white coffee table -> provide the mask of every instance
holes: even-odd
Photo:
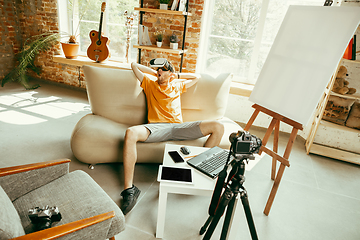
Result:
[[[190,184],[172,183],[164,182],[160,182],[159,191],[159,197],[158,212],[156,234],[156,238],[162,238],[164,233],[167,199],[168,193],[182,194],[193,195],[203,195],[211,197],[216,183],[216,179],[212,179],[194,169],[194,184],[188,185]],[[186,162],[182,163],[176,163],[169,157],[168,151],[177,150],[183,157],[187,157],[180,152],[180,145],[166,144],[164,152],[163,163],[164,166],[173,166],[190,167]],[[191,152],[188,156],[192,156],[197,155],[203,152],[209,148],[188,146]],[[236,231],[230,231],[232,223],[231,221],[230,224],[228,234],[230,234],[228,239],[235,239]],[[238,202],[237,200],[234,208],[236,209]],[[185,161],[189,159],[191,158],[185,158]],[[233,218],[234,221],[234,215]]]

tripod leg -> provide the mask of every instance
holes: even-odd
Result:
[[[202,228],[201,228],[199,233],[201,236],[204,232],[205,233],[206,230],[209,225],[213,219],[213,216],[209,216]]]
[[[233,193],[227,189],[223,194],[220,201],[219,206],[214,217],[203,239],[204,240],[210,240],[211,237],[218,223],[224,212],[226,207],[229,203],[229,202],[233,195]]]
[[[249,229],[251,234],[252,239],[254,240],[258,240],[258,237],[256,231],[255,226],[251,212],[249,204],[248,197],[246,191],[247,190],[241,190],[240,193],[240,195],[243,206],[248,224]]]
[[[229,227],[232,221],[232,220],[234,213],[234,207],[236,199],[237,193],[235,196],[234,194],[228,205],[224,221],[221,235],[220,240],[226,240],[228,237]]]

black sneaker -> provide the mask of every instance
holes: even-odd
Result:
[[[123,197],[123,202],[121,208],[122,211],[124,215],[125,215],[132,210],[133,206],[134,207],[141,192],[137,187],[133,185],[131,188],[126,189],[121,192],[121,196]]]

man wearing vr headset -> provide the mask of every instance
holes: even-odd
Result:
[[[189,73],[175,73],[173,67],[170,62],[163,58],[159,58],[150,60],[151,68],[135,63],[130,64],[134,73],[140,82],[147,98],[148,116],[148,124],[129,127],[126,132],[123,155],[124,171],[124,190],[121,194],[123,201],[121,208],[125,215],[135,206],[137,199],[140,194],[140,190],[133,184],[133,179],[134,169],[137,158],[136,142],[158,142],[172,140],[187,140],[200,138],[209,135],[209,136],[204,146],[209,148],[219,145],[224,132],[224,126],[218,121],[210,121],[183,122],[182,118],[180,96],[188,88],[194,85],[199,79],[198,75]]]

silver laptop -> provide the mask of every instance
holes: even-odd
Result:
[[[214,147],[194,157],[187,161],[188,164],[198,170],[210,177],[212,178],[216,178],[217,176],[223,169],[227,161],[229,153],[229,150],[226,150],[219,147]],[[230,158],[229,163],[235,158],[231,155]]]

